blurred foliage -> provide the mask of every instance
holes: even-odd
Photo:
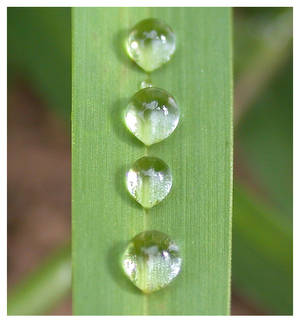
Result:
[[[49,107],[55,110],[67,120],[70,120],[71,102],[71,19],[70,8],[8,8],[7,22],[8,26],[8,72],[9,84],[16,76],[20,76],[28,81],[34,90],[42,96],[46,101]]]
[[[65,297],[69,293],[71,286],[71,255],[70,246],[63,246],[63,247],[50,256],[42,265],[14,288],[10,293],[8,299],[8,315],[42,315],[48,312]]]
[[[235,124],[237,124],[242,116],[255,103],[255,99],[260,96],[272,78],[276,76],[277,71],[287,62],[290,55],[292,40],[292,10],[287,9],[283,10],[280,8],[276,10],[280,13],[274,14],[275,9],[271,10],[272,15],[262,14],[268,12],[269,8],[262,8],[259,16],[244,15],[245,8],[240,15],[240,10],[236,10],[235,23],[235,94]]]
[[[278,47],[284,47],[286,43],[290,41],[292,22],[292,10],[289,8],[236,8],[235,11],[234,32],[235,40],[234,44],[235,48],[234,66],[236,81],[244,71],[250,72],[246,69],[258,58],[261,59],[263,57],[265,65],[267,62],[264,53],[267,52],[268,60],[276,59],[278,56]],[[270,55],[273,50],[277,50],[276,55]]]
[[[235,184],[234,191],[233,243],[233,260],[232,275],[234,287],[237,288],[240,294],[249,299],[263,312],[267,314],[284,315],[292,314],[292,238],[291,227],[285,222],[275,216],[276,212],[274,210],[270,210],[248,191]]]
[[[236,117],[237,125],[235,133],[236,169],[234,194],[232,279],[235,290],[258,306],[265,314],[292,314],[292,108],[292,8],[236,8],[235,13],[235,53],[234,57],[236,86]],[[69,120],[71,104],[71,49],[70,8],[8,8],[8,64],[9,78],[19,75],[28,80],[33,88],[44,98],[48,105]],[[44,265],[38,270],[37,277],[32,276],[14,291],[9,298],[9,313],[15,314],[24,310],[32,312],[42,312],[48,308],[42,298],[48,299],[45,285],[52,291],[48,294],[52,299],[55,292],[62,294],[62,288],[55,270],[59,271],[64,258],[57,256],[57,264]]]
[[[248,95],[247,91],[251,92],[250,98],[243,102],[243,98],[237,99],[237,111],[241,113],[235,130],[236,169],[233,210],[233,243],[232,276],[234,288],[268,314],[292,314],[293,307],[292,302],[293,283],[292,262],[292,117],[293,110],[292,93],[292,10],[287,8],[263,8],[257,11],[247,8],[237,12],[235,24],[235,56],[237,60],[235,67],[236,81],[236,95]],[[255,77],[249,77],[252,72]],[[258,90],[252,90],[256,85]]]
[[[291,58],[288,63],[283,66],[276,77],[272,81],[241,121],[236,131],[237,143],[241,156],[255,178],[266,192],[264,198],[269,204],[278,210],[278,214],[282,214],[287,220],[292,221],[292,134],[293,109],[292,84],[292,77],[293,73],[292,60]]]

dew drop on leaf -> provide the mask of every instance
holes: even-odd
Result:
[[[180,115],[179,108],[173,96],[166,91],[155,87],[147,87],[137,92],[131,99],[125,111],[125,122],[128,129],[141,141],[148,146],[166,139],[174,131],[178,124]]]
[[[137,160],[129,170],[126,176],[126,185],[129,192],[135,200],[139,203],[145,208],[150,208],[154,206],[163,200],[167,196],[170,191],[172,184],[172,177],[170,169],[166,163],[159,158],[146,156]]]
[[[161,232],[152,230],[143,232],[134,237],[128,244],[122,257],[122,266],[126,276],[130,279],[133,284],[145,293],[150,293],[161,289],[169,285],[179,273],[181,268],[182,260],[179,253],[179,248],[169,236]]]
[[[150,18],[142,21],[133,27],[129,34],[126,44],[127,51],[130,58],[138,65],[147,72],[150,72],[158,68],[170,60],[176,49],[176,41],[175,34],[169,26],[163,22],[157,19]]]
[[[147,80],[142,81],[140,85],[141,90],[142,89],[150,87],[153,87],[152,83],[150,79],[145,79]]]

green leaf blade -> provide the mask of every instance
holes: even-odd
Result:
[[[218,315],[229,314],[230,288],[232,156],[232,73],[231,14],[228,8],[74,8],[73,12],[73,225],[73,302],[74,314],[100,315],[111,314],[189,314]],[[165,161],[172,169],[174,184],[169,196],[161,203],[146,213],[128,195],[124,182],[126,170],[139,158],[145,154],[145,148],[125,128],[121,116],[128,100],[138,89],[140,83],[148,76],[126,57],[122,45],[123,36],[129,28],[142,19],[151,17],[159,18],[170,24],[177,36],[178,46],[174,59],[150,76],[154,85],[165,89],[177,98],[183,116],[178,127],[168,139],[151,147],[148,153]],[[123,248],[129,240],[142,231],[154,229],[167,234],[180,245],[183,261],[182,271],[176,280],[167,288],[145,296],[131,284],[122,273],[119,261]]]

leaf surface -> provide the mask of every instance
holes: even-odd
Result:
[[[73,13],[73,113],[72,118],[73,170],[73,306],[74,314],[84,315],[127,314],[175,314],[220,315],[229,314],[230,290],[232,158],[232,58],[231,13],[229,8],[74,8]],[[178,101],[181,111],[180,125],[168,139],[151,147],[146,153],[160,158],[168,164],[173,174],[173,188],[166,199],[146,213],[128,194],[124,182],[126,171],[139,158],[145,154],[145,147],[126,130],[121,114],[129,99],[148,76],[127,57],[123,47],[123,40],[129,29],[141,20],[150,17],[162,19],[174,29],[177,37],[177,52],[168,64],[151,74],[153,84],[170,92]],[[166,288],[150,295],[144,295],[127,280],[120,267],[120,257],[126,243],[141,231],[153,229],[168,234],[180,247],[183,260],[182,271],[176,280]]]

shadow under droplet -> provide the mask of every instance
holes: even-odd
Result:
[[[142,148],[144,147],[143,143],[136,138],[126,127],[124,119],[124,111],[127,105],[128,105],[129,99],[122,98],[124,99],[119,99],[113,104],[112,108],[109,112],[112,125],[114,131],[120,140],[125,143],[138,147]]]
[[[110,248],[107,254],[107,258],[106,262],[108,266],[108,269],[113,279],[120,287],[128,292],[138,295],[143,295],[143,294],[139,289],[134,286],[130,280],[126,277],[121,265],[121,256],[126,246],[127,245],[123,242],[118,242]]]
[[[119,194],[122,199],[124,203],[128,204],[129,206],[133,208],[142,210],[142,208],[132,197],[127,190],[126,185],[126,172],[127,172],[129,168],[130,167],[125,165],[121,167],[120,167],[116,173],[115,178],[115,184],[117,193]]]
[[[130,68],[138,72],[143,74],[145,72],[132,60],[131,60],[127,53],[126,44],[126,40],[129,33],[129,29],[123,29],[116,33],[114,37],[113,38],[113,49],[116,54],[118,59],[120,60],[122,64],[125,64]]]

